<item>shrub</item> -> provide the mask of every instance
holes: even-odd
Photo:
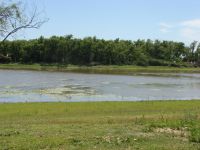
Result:
[[[190,142],[200,143],[200,128],[198,127],[192,127],[190,130],[190,134],[189,138]]]

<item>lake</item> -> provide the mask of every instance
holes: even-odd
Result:
[[[70,73],[56,72],[34,71],[0,70],[0,102],[55,102],[59,101],[64,102],[96,101],[131,101],[154,100],[183,100],[200,99],[200,74],[179,74],[161,73],[141,74],[143,73],[132,75],[112,75],[92,74]]]

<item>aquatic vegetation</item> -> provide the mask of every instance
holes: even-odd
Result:
[[[50,88],[37,90],[34,92],[39,92],[41,94],[48,94],[64,96],[69,95],[69,96],[72,95],[95,95],[95,90],[90,88],[91,87],[82,87],[78,86],[80,87],[72,86],[64,86],[66,87],[54,88]]]

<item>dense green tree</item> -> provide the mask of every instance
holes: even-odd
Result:
[[[179,42],[167,41],[161,41],[157,40],[153,41],[149,40],[140,40],[134,41],[115,39],[117,40],[110,40],[98,39],[95,37],[89,37],[81,39],[75,38],[71,35],[60,37],[54,36],[47,38],[41,37],[37,39],[27,41],[23,40],[13,41],[5,41],[3,48],[1,48],[3,54],[8,54],[11,58],[11,62],[24,63],[31,63],[64,64],[87,65],[139,65],[146,66],[150,65],[157,66],[182,66],[199,65],[200,59],[200,48],[198,47],[196,52],[193,51],[195,43],[192,43],[190,47],[185,46],[184,43]]]

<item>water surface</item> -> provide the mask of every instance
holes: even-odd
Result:
[[[109,75],[87,74],[73,73],[51,72],[29,71],[1,70],[0,71],[0,102],[34,102],[71,101],[75,102],[76,101],[129,101],[152,100],[183,100],[200,99],[200,74],[162,74],[154,73],[148,74],[138,74],[130,76],[122,75]]]

